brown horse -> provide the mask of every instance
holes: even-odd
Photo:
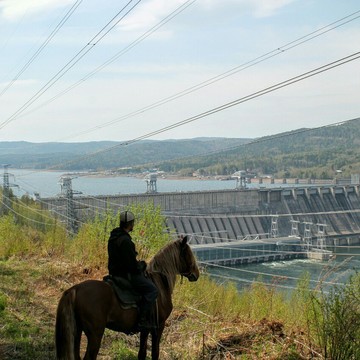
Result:
[[[68,360],[79,360],[81,335],[83,330],[87,338],[87,347],[84,359],[96,359],[101,343],[105,328],[120,332],[129,333],[136,331],[139,311],[135,308],[125,309],[121,307],[112,287],[106,282],[95,280],[88,280],[72,287],[64,292],[60,300],[57,311],[55,335],[57,359]],[[159,343],[166,321],[172,310],[172,295],[177,275],[185,276],[190,281],[196,281],[199,276],[199,270],[194,256],[187,242],[187,236],[168,244],[153,257],[148,266],[147,271],[157,287],[159,292],[157,301],[158,317],[158,328],[153,330],[140,331],[140,345],[138,355],[138,360],[146,360],[147,340],[150,332],[152,340],[152,360],[157,360],[159,356]]]

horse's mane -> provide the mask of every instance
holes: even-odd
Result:
[[[156,254],[150,261],[147,267],[147,271],[151,274],[159,273],[166,276],[170,292],[172,292],[175,285],[176,275],[179,274],[180,264],[181,266],[180,251],[180,241],[176,240],[169,243]]]

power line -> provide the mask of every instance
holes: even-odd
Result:
[[[4,128],[8,124],[13,121],[24,111],[29,107],[40,97],[47,91],[59,80],[73,67],[95,46],[125,17],[142,1],[138,0],[130,9],[125,12],[125,14],[118,19],[117,18],[129,5],[133,0],[130,0],[99,32],[98,32],[66,65],[65,65],[34,95],[24,104],[12,115],[6,120],[0,123],[0,129]]]
[[[298,281],[302,278],[285,275],[281,275],[270,273],[260,272],[258,271],[248,270],[242,267],[243,268],[235,267],[237,268],[224,266],[223,265],[213,264],[202,261],[198,261],[198,263],[208,266],[212,267],[217,268],[234,271],[235,272],[239,272],[257,275],[272,277],[277,278],[284,278]],[[319,283],[330,285],[336,285],[343,286],[344,284],[345,283],[330,282],[319,280],[317,280],[309,279],[309,282],[318,284]],[[324,265],[325,268],[328,265]]]
[[[42,44],[35,52],[31,57],[23,66],[15,76],[5,87],[0,93],[0,97],[13,85],[26,70],[31,64],[40,54],[48,44],[62,27],[75,11],[81,3],[84,0],[77,0],[72,6],[50,34]]]
[[[133,143],[159,134],[187,124],[225,110],[269,93],[319,74],[360,58],[360,52],[357,52],[333,62],[320,67],[292,78],[246,96],[227,103],[189,118],[175,123],[125,142],[113,147],[114,148],[124,145],[128,145]]]
[[[138,38],[112,57],[89,73],[81,79],[75,83],[32,110],[22,115],[25,116],[51,103],[60,97],[66,94],[81,84],[86,81],[119,58],[125,54],[152,34],[167,23],[186,9],[195,2],[198,0],[188,0],[168,15],[158,23],[150,29],[148,30]],[[84,133],[96,130],[105,126],[109,123],[107,123],[95,127],[90,130],[79,133],[71,137],[75,137]],[[110,122],[113,123],[114,120]]]
[[[294,213],[288,214],[290,213],[278,214],[279,213],[273,214],[254,214],[248,215],[244,214],[238,215],[233,215],[227,214],[226,217],[233,218],[237,217],[246,218],[259,218],[276,216],[277,217],[293,217],[311,215],[332,215],[345,214],[360,213],[360,209],[353,209],[349,210],[345,210],[325,211],[314,212],[302,213]],[[184,218],[206,218],[211,219],[224,217],[221,215],[205,215],[183,214],[169,213],[167,217]]]
[[[287,51],[304,43],[357,19],[360,15],[353,18],[352,17],[360,12],[360,10],[351,14],[299,38],[277,48],[227,71],[221,74],[174,94],[142,108],[86,130],[77,133],[70,137],[76,137],[108,126],[128,119],[153,109],[203,88],[255,65]],[[63,95],[67,93],[108,65],[125,53],[138,43],[162,26],[165,18],[153,28],[146,32],[131,44],[76,83],[26,114],[28,114],[52,102]],[[178,14],[178,12],[165,22],[165,23]],[[186,6],[186,7],[190,6],[195,0]],[[185,4],[189,3],[188,0]],[[179,8],[174,11],[178,11]]]
[[[257,284],[274,287],[279,288],[287,289],[289,290],[293,290],[297,289],[297,287],[288,285],[283,285],[276,283],[277,284],[272,284],[260,281],[240,278],[229,276],[216,274],[214,273],[209,273],[208,275],[211,277],[215,277],[227,280],[229,280],[242,283]]]
[[[268,254],[266,253],[290,254],[307,254],[309,251],[300,251],[278,250],[274,251],[274,250],[259,249],[259,248],[252,249],[248,247],[233,247],[225,245],[237,241],[239,245],[239,239],[226,239],[230,242],[199,244],[204,246],[204,249],[219,249],[237,251],[239,250],[242,251],[261,253]],[[270,238],[266,239],[262,239],[256,240],[258,246],[274,244],[275,242],[279,241],[279,238]],[[351,257],[360,256],[360,253],[350,253],[352,254],[344,253],[339,253],[337,252],[333,255],[346,256]],[[298,243],[294,243],[288,244],[294,246],[301,246],[306,244],[303,241]],[[326,245],[327,248],[335,249],[338,247],[335,245]],[[351,249],[356,248],[360,248],[359,246],[348,246],[344,248],[347,248],[351,247]],[[244,240],[243,245],[248,244],[249,240]],[[200,236],[207,239],[212,237],[206,236]],[[189,233],[188,235],[194,235]],[[207,263],[204,259],[203,261]],[[269,242],[266,241],[269,240]]]
[[[22,218],[26,220],[34,223],[43,225],[48,226],[52,226],[55,224],[51,224],[44,222],[29,218],[24,215],[17,212],[11,207],[6,204],[1,200],[0,199],[1,204],[6,207],[9,211]],[[30,207],[27,208],[31,209]],[[27,207],[26,205],[25,207]],[[52,220],[54,220],[53,218]]]
[[[60,209],[64,207],[62,206],[53,205],[51,209],[51,212],[57,215],[66,219],[68,219],[65,215],[61,213],[56,210],[53,209],[55,208]],[[36,200],[37,203],[43,204],[47,206],[48,204],[48,203],[42,200],[40,199],[42,198],[37,197]],[[20,186],[19,185],[19,189],[23,191],[24,193],[28,194],[29,192],[28,190]],[[33,209],[25,204],[20,200],[17,200],[21,203],[28,207],[28,210],[33,210]],[[45,212],[50,210],[43,210],[37,209],[37,211]],[[39,214],[41,214],[40,212]]]
[[[253,249],[238,247],[233,247],[229,246],[232,242],[239,241],[239,239],[233,239],[229,238],[226,242],[210,244],[206,245],[212,245],[218,249],[237,250],[242,250],[267,253],[265,252],[273,252],[272,250],[258,249]],[[16,203],[26,209],[51,220],[55,220],[43,214],[43,210],[35,209],[27,205],[21,201],[17,201]],[[100,199],[96,197],[87,196],[101,202],[108,204],[116,205],[118,207],[125,207],[120,204],[111,203],[105,200]],[[277,252],[286,254],[291,253],[303,254],[307,252],[301,251],[290,251],[278,250]],[[360,254],[356,254],[340,253],[336,252],[336,255],[353,257],[354,256],[360,256]],[[51,212],[60,216],[66,219],[70,219],[67,216],[52,209],[51,208]],[[276,241],[273,239],[258,239],[263,245],[267,245],[267,240],[271,240]],[[340,248],[348,248],[348,246],[329,245],[331,246],[328,246],[335,249]],[[90,205],[88,206],[99,210],[103,210],[103,207]],[[77,202],[74,198],[74,202],[80,205],[84,205],[80,197]],[[200,236],[204,238],[219,239],[222,239],[220,238],[203,235]],[[48,205],[48,203],[39,199],[35,200],[45,205]],[[326,212],[319,213],[311,213],[315,215],[322,214],[326,214]],[[299,242],[291,245],[302,245],[303,243]],[[351,248],[359,248],[359,246],[351,246]],[[25,192],[27,192],[27,189],[20,188]],[[83,225],[87,223],[79,221]],[[262,215],[264,216],[271,217],[271,215]],[[336,214],[336,211],[330,213]],[[246,241],[242,244],[246,245]],[[248,218],[248,215],[243,216]],[[353,212],[359,212],[360,210],[356,211]],[[340,210],[339,213],[343,213]],[[234,217],[229,215],[228,217]]]
[[[0,49],[0,52],[3,53],[3,49],[6,48],[7,45],[17,31],[20,25],[21,25],[25,18],[29,9],[29,7],[23,14],[21,17],[20,21],[17,23],[14,29],[8,38],[5,40]]]
[[[63,164],[61,165],[68,165],[78,161],[86,159],[94,156],[100,154],[111,151],[122,146],[127,146],[131,144],[154,136],[162,133],[193,122],[217,113],[246,102],[288,86],[340,66],[360,58],[360,52],[356,52],[352,54],[332,62],[296,76],[248,95],[214,108],[183,120],[172,124],[151,132],[124,142],[121,142],[111,147],[94,152]],[[346,122],[344,121],[335,124],[341,124]]]

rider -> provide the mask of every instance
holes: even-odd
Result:
[[[142,295],[142,300],[140,304],[140,316],[139,325],[140,329],[153,327],[153,322],[151,318],[153,306],[158,294],[158,290],[151,280],[144,276],[144,271],[147,264],[143,261],[138,261],[136,258],[138,254],[135,249],[135,245],[131,238],[130,233],[134,227],[135,217],[133,213],[129,211],[124,211],[120,213],[120,226],[112,230],[108,243],[108,266],[109,274],[115,277],[122,277],[129,280],[135,290]]]

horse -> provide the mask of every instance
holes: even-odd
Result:
[[[80,360],[80,346],[82,331],[87,336],[87,345],[84,360],[93,360],[97,358],[105,328],[128,334],[139,332],[137,328],[138,316],[138,309],[122,307],[112,287],[106,282],[99,280],[86,280],[64,291],[57,307],[55,330],[56,355],[58,360]],[[185,277],[192,282],[199,278],[199,270],[193,253],[188,243],[188,237],[186,236],[182,239],[178,239],[167,244],[151,259],[147,267],[147,272],[158,289],[157,308],[157,328],[148,330],[140,330],[140,344],[138,352],[138,360],[146,360],[147,345],[149,334],[151,334],[151,352],[152,360],[159,360],[159,346],[166,320],[173,310],[172,297],[177,275]]]

